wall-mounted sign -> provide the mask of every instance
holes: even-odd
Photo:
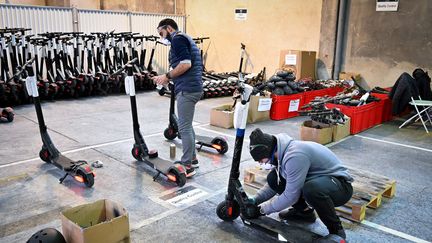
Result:
[[[398,4],[399,0],[377,0],[376,3],[376,11],[397,11],[398,9]]]
[[[289,54],[285,55],[285,65],[296,65],[297,55],[295,54]]]
[[[235,20],[243,20],[243,21],[247,19],[247,9],[235,9]]]

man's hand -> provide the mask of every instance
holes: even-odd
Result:
[[[245,207],[245,212],[243,212],[242,216],[247,219],[254,219],[265,215],[260,212],[260,207],[255,204],[246,204]]]
[[[152,79],[156,84],[164,86],[168,84],[169,80],[164,73],[163,75],[159,75],[159,76],[152,77]]]

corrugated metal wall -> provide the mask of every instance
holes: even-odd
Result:
[[[32,29],[31,33],[37,33],[61,31],[73,31],[72,20],[72,9],[68,8],[42,7],[27,6],[5,5],[1,4],[0,7],[0,28],[9,28],[24,27]]]
[[[132,13],[116,11],[88,10],[78,10],[78,27],[79,31],[87,33],[94,32],[103,32],[115,30],[117,32],[122,32],[127,31],[138,32],[144,35],[158,35],[156,28],[160,20],[167,18],[172,18],[177,22],[180,30],[184,31],[185,27],[185,16],[139,13]],[[67,32],[73,31],[73,25],[72,8],[43,7],[0,4],[0,28],[26,27],[32,29],[31,33],[38,33],[58,31]],[[161,45],[157,45],[154,59],[153,66],[158,73],[162,73],[168,71],[168,52],[169,48]],[[151,45],[148,45],[147,62],[149,59]]]
[[[150,14],[146,14],[132,13],[131,18],[131,22],[132,32],[137,32],[141,33],[145,35],[154,35],[158,36],[158,33],[156,29],[160,21],[165,18],[171,18],[178,23],[179,30],[184,31],[185,23],[185,16],[168,15]],[[169,66],[168,57],[169,47],[161,45],[157,45],[154,59],[153,66],[158,73],[162,73],[167,71]],[[146,60],[149,60],[150,51],[147,51],[148,55]],[[148,50],[150,50],[151,46],[148,46]]]
[[[115,30],[115,32],[121,32],[130,31],[129,21],[129,17],[127,13],[123,12],[110,11],[88,10],[78,10],[78,21],[79,31],[87,33],[94,32],[102,32]]]

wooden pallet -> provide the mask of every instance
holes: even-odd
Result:
[[[348,168],[348,170],[354,179],[353,186],[353,195],[349,202],[342,206],[336,208],[338,215],[345,218],[355,221],[360,222],[365,218],[366,212],[366,208],[376,209],[382,204],[382,197],[393,198],[395,194],[396,186],[396,181],[380,175],[353,168]],[[245,170],[244,183],[246,192],[254,193],[266,183],[266,178],[269,171],[258,169],[260,168],[253,167]]]
[[[354,178],[353,187],[353,195],[349,202],[342,206],[336,208],[338,214],[343,217],[354,221],[361,222],[365,217],[367,208],[377,209],[381,205],[383,197],[390,198],[394,197],[396,190],[396,181],[380,175],[373,173],[349,167],[348,168],[350,175]]]

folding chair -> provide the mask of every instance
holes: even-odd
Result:
[[[432,125],[431,115],[429,114],[429,110],[431,110],[432,112],[432,101],[426,100],[422,100],[420,96],[418,100],[414,100],[414,99],[411,95],[411,100],[408,104],[413,105],[417,113],[410,118],[401,125],[400,124],[399,129],[408,124],[412,124],[410,123],[414,118],[416,123],[420,119],[427,133],[429,133],[429,132],[426,125],[427,121],[425,122],[423,118],[423,113],[425,113],[428,120],[431,124]]]

